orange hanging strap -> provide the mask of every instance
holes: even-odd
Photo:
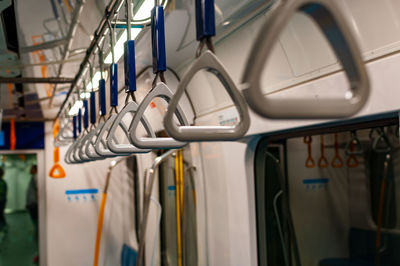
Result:
[[[320,137],[320,157],[318,161],[318,164],[319,168],[327,168],[329,165],[329,163],[325,155],[324,137],[322,134]]]
[[[344,163],[342,158],[340,157],[339,150],[339,146],[338,135],[336,132],[334,136],[335,138],[335,145],[334,143],[335,149],[335,155],[333,159],[332,160],[331,164],[333,168],[339,168],[343,167]]]
[[[9,101],[10,105],[13,105],[13,84],[9,83],[8,85]]]
[[[303,140],[306,145],[307,143],[308,151],[308,156],[305,163],[306,168],[314,168],[315,166],[315,162],[313,158],[312,157],[312,137],[310,136],[305,136]]]
[[[53,161],[54,163],[51,169],[50,168],[49,176],[53,178],[65,178],[66,176],[65,170],[63,168],[59,162],[60,160],[59,151],[59,147],[56,147],[55,145],[53,152]],[[58,120],[56,120],[53,127],[53,137],[55,140],[57,136],[60,128]]]
[[[16,142],[15,125],[15,119],[11,119],[10,122],[10,150],[15,150],[16,148]]]
[[[53,155],[54,163],[51,169],[50,168],[49,176],[53,178],[65,178],[66,176],[66,174],[64,170],[60,164],[59,163],[59,147],[54,147],[54,153]]]

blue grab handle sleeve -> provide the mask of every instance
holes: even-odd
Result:
[[[113,108],[114,107],[118,106],[118,65],[115,63],[110,65],[110,95],[111,99],[110,104]]]
[[[56,5],[55,0],[50,0],[51,5],[55,18],[58,19],[59,17],[58,11]]]
[[[89,113],[88,104],[88,100],[85,99],[83,102],[84,111],[84,115],[83,120],[84,128],[87,129],[89,125]]]
[[[125,86],[127,87],[127,91],[132,92],[136,91],[136,76],[135,55],[135,44],[134,40],[128,40],[124,45],[124,51],[125,49],[124,57],[124,61],[125,81]]]
[[[73,116],[73,122],[72,120],[73,126],[73,135],[74,141],[77,137],[77,116]]]
[[[90,122],[91,124],[95,124],[96,122],[96,104],[95,100],[96,100],[95,92],[91,92],[90,95],[91,95],[90,100]]]
[[[82,109],[80,108],[78,112],[78,133],[80,134],[82,131]]]
[[[215,15],[214,0],[195,0],[196,27],[196,36],[198,41],[207,37],[211,37],[216,35],[215,20]]]
[[[163,72],[167,70],[166,63],[166,57],[165,38],[164,15],[164,11],[162,6],[155,6],[152,11],[151,22],[152,51],[153,69],[153,73]]]
[[[99,84],[99,98],[100,114],[101,116],[106,115],[106,86],[105,82],[107,82],[103,79],[100,79]]]

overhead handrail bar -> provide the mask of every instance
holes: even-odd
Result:
[[[215,21],[214,0],[195,0],[196,12],[196,25],[197,39],[199,42],[199,47],[196,54],[197,58],[181,80],[176,91],[169,104],[169,107],[164,118],[164,126],[168,134],[176,140],[185,141],[230,141],[239,139],[245,135],[250,125],[250,118],[246,102],[235,84],[220,60],[215,56],[212,38],[215,34]],[[199,70],[204,70],[216,76],[230,96],[239,114],[239,121],[236,125],[230,126],[176,126],[173,116],[178,106],[178,102],[183,95],[189,83]],[[208,50],[202,53],[203,46],[207,46]]]
[[[59,110],[57,114],[57,119],[61,115],[67,104],[70,98],[80,79],[86,68],[87,63],[91,55],[95,52],[97,48],[99,43],[104,40],[104,35],[106,32],[108,27],[107,22],[108,20],[112,20],[116,12],[119,11],[122,5],[125,0],[114,0],[109,2],[109,3],[105,9],[105,12],[97,28],[94,32],[93,37],[89,46],[86,50],[85,56],[80,65],[79,71],[75,76],[74,80],[68,91],[67,95]],[[141,20],[132,20],[132,23],[136,25],[142,25],[144,26],[148,24],[149,18]],[[168,0],[163,0],[161,5],[165,6],[168,4]]]
[[[151,27],[153,72],[155,75],[152,88],[142,101],[138,107],[129,129],[130,134],[129,135],[131,141],[135,146],[146,149],[148,148],[155,149],[180,148],[188,143],[179,141],[178,141],[170,137],[137,137],[137,128],[146,110],[152,101],[156,98],[160,98],[169,103],[173,95],[173,93],[166,84],[164,74],[167,69],[166,60],[164,13],[163,7],[156,4],[152,11]],[[179,123],[184,126],[189,126],[189,123],[181,106],[178,104],[175,113]],[[160,82],[157,81],[159,77]]]
[[[280,2],[276,8],[270,11],[254,43],[247,61],[242,80],[244,87],[243,93],[250,107],[258,114],[264,117],[271,118],[333,118],[350,116],[358,112],[365,104],[369,96],[369,80],[360,50],[350,28],[335,1],[327,0],[285,0]],[[271,57],[274,45],[291,17],[297,11],[302,12],[310,17],[322,31],[343,67],[346,76],[350,85],[350,91],[343,95],[343,99],[291,99],[283,98],[275,99],[265,96],[261,86],[264,66],[266,61]]]
[[[106,21],[113,18],[116,12],[121,6],[120,4],[125,0],[117,0],[115,1],[111,1],[106,8],[105,14],[102,19],[94,33],[94,37],[89,46],[86,52],[85,58],[83,59],[78,72],[75,76],[74,81],[71,86],[63,103],[60,108],[59,113],[58,111],[57,117],[59,117],[66,105],[70,97],[77,85],[80,79],[86,68],[87,63],[91,56],[95,51],[98,47],[98,43],[99,43],[104,39],[104,35],[107,29]]]

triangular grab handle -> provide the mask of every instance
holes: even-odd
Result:
[[[144,149],[149,148],[157,149],[166,148],[178,148],[186,145],[186,142],[181,142],[169,137],[138,137],[136,131],[140,121],[146,110],[149,105],[154,98],[158,97],[163,99],[169,103],[173,95],[172,91],[168,88],[166,84],[162,82],[160,82],[151,90],[141,102],[134,117],[129,130],[129,134],[131,142],[136,146]],[[189,123],[180,105],[178,103],[175,113],[181,125],[188,126]]]
[[[369,96],[369,82],[365,66],[358,46],[344,17],[334,1],[330,0],[288,0],[282,2],[279,6],[270,12],[255,41],[246,65],[242,80],[244,91],[244,95],[250,107],[261,116],[269,118],[329,118],[350,116],[358,112],[365,104]],[[342,65],[350,86],[351,92],[346,93],[342,98],[314,100],[316,98],[304,99],[271,98],[264,95],[261,85],[263,70],[281,33],[292,16],[297,11],[304,13],[310,17],[322,31]]]
[[[246,102],[222,64],[214,54],[209,51],[205,51],[194,63],[181,80],[175,93],[171,100],[166,114],[164,118],[164,126],[168,134],[175,139],[182,141],[230,141],[238,139],[245,135],[250,125],[250,119]],[[178,103],[189,83],[199,70],[205,70],[215,75],[222,84],[231,98],[238,111],[241,120],[235,126],[178,126],[174,123],[173,116],[178,106]]]
[[[118,114],[115,118],[107,136],[107,145],[111,152],[118,154],[131,153],[147,153],[151,151],[151,149],[142,149],[137,147],[130,143],[117,143],[116,135],[116,131],[118,127],[120,127],[130,142],[129,129],[130,125],[126,126],[122,118],[130,112],[133,116],[137,110],[138,106],[136,102],[129,102]],[[148,135],[154,138],[155,134],[152,129],[150,124],[144,115],[140,120],[144,127]],[[133,122],[131,120],[130,124]]]
[[[59,163],[59,149],[60,148],[56,147],[54,149],[54,155],[53,161],[54,159],[54,164],[50,170],[49,175],[50,177],[55,178],[64,178],[66,175],[64,170],[60,164]]]

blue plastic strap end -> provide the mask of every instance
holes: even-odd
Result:
[[[110,104],[113,108],[114,107],[118,106],[118,65],[115,63],[110,65],[110,95],[111,99]]]
[[[216,35],[215,19],[215,15],[214,0],[195,0],[196,25],[196,36],[198,41],[199,41],[207,37],[212,37]]]
[[[84,115],[83,120],[84,128],[87,129],[89,125],[89,115],[88,100],[85,99],[83,102],[84,111]]]
[[[78,133],[80,134],[82,131],[82,109],[80,108],[78,112]]]
[[[106,88],[105,79],[100,79],[99,84],[99,97],[100,115],[102,116],[106,115]]]
[[[164,11],[162,6],[157,6],[152,10],[151,23],[152,50],[153,66],[153,73],[164,72],[167,70],[166,63],[166,55],[165,38],[164,15]]]
[[[53,12],[56,19],[59,19],[59,16],[57,8],[55,1],[56,0],[50,0],[51,5],[52,9]]]
[[[77,138],[77,116],[73,116],[73,122],[72,120],[73,126],[73,137],[75,141]]]
[[[136,91],[136,77],[135,56],[135,44],[134,40],[128,40],[124,45],[124,49],[125,51],[124,56],[125,84],[128,92],[132,92]]]
[[[91,124],[95,124],[96,122],[96,104],[95,100],[96,100],[95,92],[91,92],[90,95],[91,95],[90,100],[90,122]]]

